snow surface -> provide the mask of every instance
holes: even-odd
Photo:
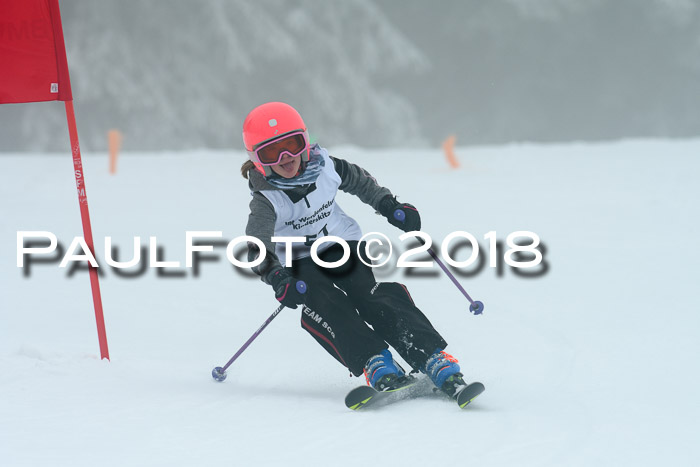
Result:
[[[16,265],[16,232],[21,229],[54,231],[65,248],[81,231],[70,155],[14,154],[0,156],[0,263],[0,466],[248,465],[351,466],[395,463],[420,466],[450,464],[489,466],[692,465],[700,464],[698,381],[700,302],[697,291],[698,265],[700,141],[630,141],[603,144],[529,145],[457,149],[463,168],[449,171],[440,151],[335,149],[331,152],[364,166],[395,193],[421,210],[425,230],[438,241],[454,230],[467,230],[479,238],[494,229],[501,241],[513,230],[534,230],[546,245],[547,274],[529,279],[487,268],[473,277],[460,279],[471,295],[487,304],[480,318],[467,312],[467,303],[442,272],[432,277],[405,277],[403,272],[381,271],[381,279],[406,282],[414,298],[451,345],[447,349],[460,359],[466,378],[484,382],[487,390],[467,411],[432,397],[404,402],[377,411],[351,412],[342,405],[345,393],[358,384],[299,327],[299,310],[284,310],[232,367],[224,384],[210,378],[211,368],[224,364],[276,307],[268,286],[234,271],[218,248],[220,261],[203,263],[200,277],[159,278],[152,268],[139,278],[123,279],[106,268],[101,284],[112,362],[100,361],[87,273],[79,270],[72,278],[55,263],[33,266],[27,279]],[[128,257],[133,236],[157,236],[167,260],[184,262],[185,230],[221,230],[227,240],[242,234],[247,217],[248,191],[237,170],[245,156],[240,152],[124,153],[116,176],[109,176],[105,154],[84,154],[89,202],[99,259],[108,234]],[[367,231],[383,231],[398,243],[399,232],[350,195],[340,194],[337,200]]]

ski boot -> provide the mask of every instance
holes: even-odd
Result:
[[[456,401],[460,408],[464,408],[470,404],[473,400],[485,390],[484,385],[479,382],[475,382],[468,384],[464,381],[460,368],[456,359],[443,351],[439,349],[429,357],[422,371],[428,375],[438,389],[451,398]]]
[[[459,392],[467,386],[463,379],[457,359],[442,350],[438,349],[429,357],[422,371],[428,375],[435,386],[451,397],[456,398]]]
[[[385,349],[378,354],[370,358],[367,362],[364,368],[364,373],[368,385],[381,392],[390,391],[397,389],[409,383],[414,377],[406,376],[404,371],[396,365],[389,350]]]

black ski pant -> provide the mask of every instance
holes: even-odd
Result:
[[[351,251],[350,258],[343,266],[336,268],[325,268],[314,263],[311,257],[294,261],[290,272],[298,279],[304,280],[308,287],[301,315],[301,325],[335,358],[356,376],[361,374],[368,359],[391,345],[408,364],[415,369],[421,369],[430,355],[437,349],[444,349],[447,344],[425,316],[415,305],[407,289],[403,284],[392,282],[376,282],[372,269],[361,262],[357,255],[357,242],[352,240],[349,244]],[[342,246],[335,244],[317,255],[325,262],[339,261],[343,254]],[[365,263],[371,262],[364,256]],[[364,244],[360,249],[364,253]]]

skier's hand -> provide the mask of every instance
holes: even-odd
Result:
[[[389,223],[406,232],[421,230],[421,220],[418,211],[413,205],[406,203],[399,203],[394,196],[388,195],[381,200],[379,208],[379,213],[388,219]],[[403,214],[396,216],[395,214],[397,210]],[[402,220],[396,219],[398,217],[404,219]]]
[[[299,291],[297,285],[297,279],[283,269],[273,272],[269,278],[269,282],[275,292],[276,299],[286,307],[292,308],[296,309],[299,304],[303,304],[305,299],[304,294]]]

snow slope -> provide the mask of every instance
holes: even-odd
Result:
[[[275,309],[276,302],[267,286],[234,270],[218,248],[220,261],[203,263],[199,277],[181,267],[185,277],[161,278],[152,270],[130,280],[105,270],[101,283],[112,362],[100,361],[87,274],[80,270],[71,277],[55,263],[34,265],[28,278],[16,265],[16,231],[50,230],[64,246],[81,233],[70,155],[12,154],[0,156],[0,279],[0,466],[246,465],[352,466],[399,460],[404,466],[436,465],[445,462],[483,466],[698,465],[700,452],[695,441],[699,427],[697,359],[700,300],[693,288],[698,282],[698,183],[700,141],[628,141],[619,143],[457,148],[463,168],[449,171],[440,151],[334,149],[333,153],[364,166],[395,193],[421,210],[425,230],[438,241],[454,230],[467,230],[479,238],[494,229],[500,241],[516,230],[534,230],[546,245],[547,274],[529,279],[487,268],[473,277],[460,279],[471,295],[487,304],[481,317],[469,315],[466,301],[442,273],[429,277],[405,277],[404,272],[380,271],[381,279],[406,282],[414,298],[445,337],[468,378],[483,381],[488,389],[466,412],[436,398],[424,398],[365,413],[349,412],[342,403],[346,392],[358,384],[299,327],[299,310],[285,310],[231,368],[226,383],[215,384],[208,373],[226,361]],[[249,196],[237,169],[244,157],[241,152],[125,153],[116,176],[109,176],[105,154],[85,155],[86,180],[98,257],[103,255],[102,239],[109,234],[127,257],[133,236],[157,236],[167,260],[184,262],[185,230],[221,230],[227,240],[243,234]],[[398,243],[398,232],[356,199],[341,193],[337,200],[367,231],[383,231]]]

